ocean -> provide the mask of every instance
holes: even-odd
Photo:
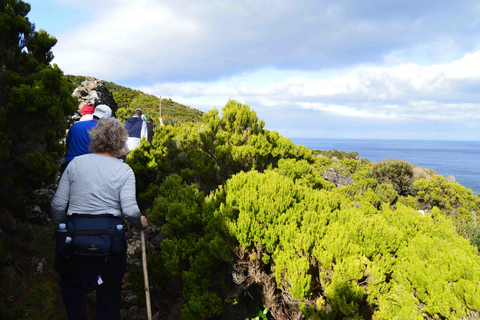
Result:
[[[375,162],[388,159],[404,160],[414,165],[435,170],[438,173],[445,177],[450,176],[454,176],[457,182],[467,188],[472,190],[475,195],[480,194],[480,141],[431,141],[409,140],[396,140],[330,139],[304,138],[290,138],[295,144],[299,144],[314,150],[337,150],[349,152],[358,152],[360,157]]]

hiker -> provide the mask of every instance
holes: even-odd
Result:
[[[125,124],[125,128],[128,132],[129,138],[128,136],[127,145],[130,151],[140,146],[140,140],[144,137],[148,139],[147,129],[147,125],[142,119],[142,112],[140,109],[136,109],[131,117],[127,120]]]
[[[73,124],[70,128],[66,138],[66,151],[65,162],[60,168],[60,172],[64,172],[65,169],[74,158],[81,155],[86,154],[91,152],[89,150],[90,138],[88,134],[89,130],[97,125],[97,121],[105,117],[111,117],[111,109],[107,105],[101,104],[96,107],[92,115],[93,120],[79,121]]]
[[[88,103],[83,106],[81,110],[81,114],[82,116],[79,121],[93,120],[93,114],[95,110],[95,107],[90,103]]]
[[[157,126],[153,125],[153,120],[152,118],[148,118],[146,121],[147,131],[147,139],[152,145],[153,135],[153,131],[155,127]]]
[[[67,314],[67,319],[87,319],[85,294],[96,290],[96,319],[120,319],[121,287],[126,267],[126,234],[123,230],[122,215],[136,228],[146,228],[148,224],[146,218],[142,216],[136,201],[135,188],[135,177],[131,167],[116,158],[122,154],[128,135],[122,122],[113,118],[103,117],[89,133],[91,141],[90,149],[93,153],[77,156],[72,160],[62,176],[51,204],[52,215],[57,231],[56,254],[54,268],[60,275],[60,287]],[[63,223],[67,224],[65,234],[61,233]]]

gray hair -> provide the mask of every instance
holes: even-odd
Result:
[[[98,124],[89,131],[89,135],[91,140],[90,147],[89,147],[92,152],[105,152],[110,154],[113,156],[118,157],[122,155],[122,149],[124,149],[128,137],[128,133],[124,126],[124,124],[117,119],[113,118],[103,118],[98,121]]]

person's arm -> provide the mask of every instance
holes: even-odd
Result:
[[[58,185],[56,192],[52,200],[51,204],[51,208],[52,218],[55,224],[55,228],[58,228],[59,223],[65,221],[65,217],[66,211],[68,205],[70,193],[69,171],[67,166],[67,170],[63,173]]]
[[[142,122],[141,137],[141,138],[144,137],[148,140],[148,137],[147,126],[145,122]]]
[[[136,200],[135,181],[135,177],[132,170],[130,168],[126,181],[122,187],[120,191],[120,198],[122,211],[126,219],[134,226],[138,228],[146,227],[145,223],[141,217],[140,209],[138,207]]]

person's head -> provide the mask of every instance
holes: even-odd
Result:
[[[98,121],[97,125],[88,132],[91,140],[90,145],[90,150],[95,153],[108,153],[116,157],[123,155],[122,149],[125,147],[128,136],[128,133],[123,124],[117,119],[108,117],[104,117]]]
[[[148,123],[153,123],[153,119],[150,117],[145,121]]]
[[[94,112],[93,114],[94,120],[96,117],[96,120],[104,118],[110,118],[112,113],[111,108],[104,104],[101,104],[96,107]]]
[[[81,110],[81,114],[82,116],[90,114],[93,114],[95,110],[95,107],[90,103],[88,103],[83,106]]]
[[[133,116],[137,116],[140,117],[142,116],[142,112],[141,109],[136,109],[133,114]]]

